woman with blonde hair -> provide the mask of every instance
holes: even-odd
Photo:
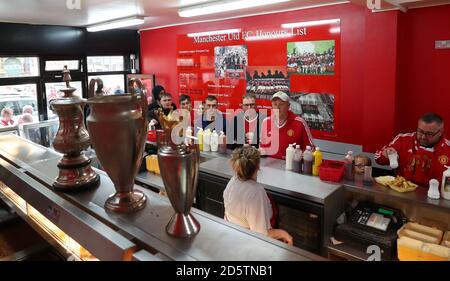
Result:
[[[13,109],[4,107],[1,111],[1,120],[0,120],[2,125],[5,126],[10,126],[14,125],[14,120],[12,119],[13,115]]]
[[[273,229],[271,225],[272,209],[271,203],[263,186],[256,182],[260,163],[260,155],[259,150],[252,146],[246,146],[235,149],[232,154],[231,164],[235,174],[231,179],[223,193],[225,209],[225,220],[276,239],[280,240],[291,245],[293,244],[293,239],[287,232],[281,229]]]

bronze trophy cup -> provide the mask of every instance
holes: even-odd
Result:
[[[179,144],[175,144],[172,139],[172,131],[181,120],[172,120],[166,118],[162,112],[159,112],[159,120],[164,132],[157,132],[163,136],[158,137],[158,161],[163,181],[167,195],[175,212],[166,227],[166,232],[170,235],[176,237],[189,237],[195,235],[200,229],[200,225],[190,212],[196,192],[199,166],[199,150],[198,143],[188,147],[182,142]]]
[[[146,198],[142,191],[134,190],[134,180],[142,159],[148,123],[147,116],[147,101],[145,93],[138,94],[102,95],[100,90],[93,93],[95,84],[104,85],[100,79],[92,79],[89,86],[90,97],[88,100],[91,112],[87,119],[87,126],[91,136],[93,146],[97,156],[103,168],[111,179],[115,187],[116,192],[108,198],[105,204],[105,209],[111,211],[122,213],[129,213],[145,208]],[[143,87],[139,79],[135,82]]]
[[[53,146],[55,150],[64,154],[62,158],[57,165],[60,173],[53,184],[53,189],[67,192],[76,191],[98,186],[100,182],[100,178],[94,171],[90,165],[91,161],[82,151],[86,149],[90,146],[90,140],[89,135],[84,125],[84,117],[83,110],[86,100],[72,94],[77,90],[70,86],[71,79],[69,70],[65,67],[63,71],[63,81],[66,82],[66,88],[62,89],[63,97],[51,100],[49,103],[51,108],[55,111],[59,118],[59,127],[53,143]]]

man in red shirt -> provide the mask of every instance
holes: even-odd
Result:
[[[429,179],[436,179],[440,181],[446,165],[450,165],[449,161],[450,155],[450,141],[444,137],[444,123],[442,118],[438,115],[434,113],[426,113],[419,120],[416,132],[404,134],[399,134],[389,145],[385,146],[380,150],[376,152],[375,157],[376,162],[381,165],[389,165],[389,155],[396,152],[398,156],[398,163],[397,174],[409,180],[422,186],[429,186]]]
[[[244,96],[242,102],[242,110],[239,111],[233,119],[234,134],[232,140],[230,137],[230,143],[233,142],[232,149],[248,144],[259,147],[260,128],[263,121],[265,117],[256,110],[256,96],[251,93]]]
[[[261,131],[260,145],[263,154],[276,158],[283,159],[285,158],[286,150],[289,144],[298,144],[302,150],[305,150],[306,146],[314,146],[311,133],[307,124],[304,119],[289,110],[290,106],[289,96],[285,93],[280,91],[276,93],[272,96],[272,115],[263,120]]]
[[[197,118],[195,109],[193,111],[191,99],[188,95],[182,94],[179,98],[179,102],[180,110],[182,115],[186,120],[183,121],[187,121],[187,125],[192,127],[194,124],[195,119]]]

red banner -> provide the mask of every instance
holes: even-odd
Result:
[[[243,94],[254,93],[257,98],[258,108],[271,108],[270,96],[279,90],[288,93],[291,98],[291,110],[304,118],[310,127],[315,137],[325,136],[334,137],[338,135],[339,123],[340,69],[340,21],[336,19],[322,21],[287,24],[280,27],[259,27],[192,34],[179,36],[177,42],[178,56],[177,60],[179,85],[179,94],[188,94],[193,101],[204,101],[209,94],[217,97],[220,110],[241,108]]]

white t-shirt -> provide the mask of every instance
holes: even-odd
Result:
[[[272,216],[272,207],[269,199],[263,186],[252,180],[241,181],[237,176],[232,177],[223,193],[225,210],[225,219],[248,229],[267,235],[267,230],[271,229],[270,220]]]

